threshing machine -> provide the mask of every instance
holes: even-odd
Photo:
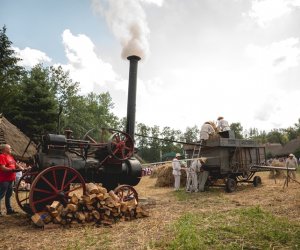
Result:
[[[225,136],[221,133],[206,141],[202,145],[198,144],[194,145],[184,145],[183,147],[188,158],[194,158],[196,154],[207,159],[205,164],[205,168],[209,173],[209,177],[207,182],[207,186],[216,184],[219,179],[224,181],[226,192],[233,192],[236,188],[238,182],[244,182],[253,183],[254,187],[261,184],[261,178],[258,176],[254,176],[256,172],[265,171],[259,167],[265,165],[266,159],[266,152],[264,147],[253,140],[239,139],[235,139],[233,131],[229,131]]]

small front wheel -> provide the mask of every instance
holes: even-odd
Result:
[[[255,176],[253,179],[253,183],[254,187],[257,187],[261,185],[262,183],[261,177],[259,176]]]
[[[237,184],[236,180],[231,178],[228,178],[226,182],[226,191],[229,193],[234,192],[236,190]]]

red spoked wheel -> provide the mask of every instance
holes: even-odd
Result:
[[[50,205],[53,201],[60,201],[63,205],[67,204],[73,193],[75,193],[79,196],[85,194],[85,182],[83,178],[78,171],[72,168],[64,166],[53,166],[55,167],[50,167],[44,170],[37,175],[32,184],[31,187],[29,198],[30,207],[33,213],[44,211],[46,207],[46,205]]]
[[[128,159],[133,155],[134,151],[134,144],[132,139],[130,135],[126,133],[118,132],[116,133],[114,133],[110,138],[108,142],[108,149],[110,154],[115,158],[119,160],[124,160]]]
[[[127,201],[135,199],[138,203],[138,194],[137,192],[132,186],[128,185],[120,185],[114,189],[114,193],[119,197],[120,201],[126,202]]]
[[[31,188],[31,184],[37,175],[39,173],[35,171],[33,172],[28,171],[24,173],[18,182],[15,189],[15,195],[17,203],[21,209],[25,212],[29,214],[32,214],[32,211],[29,204],[29,196]]]

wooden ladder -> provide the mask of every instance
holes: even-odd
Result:
[[[197,158],[201,157],[200,156],[201,148],[201,144],[196,144],[198,145],[195,145],[193,150],[192,159]]]

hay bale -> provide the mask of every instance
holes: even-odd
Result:
[[[271,171],[270,172],[269,177],[270,179],[279,178],[285,178],[285,170],[281,170],[275,169]],[[273,160],[271,164],[271,166],[278,167],[285,167],[285,162],[282,162],[278,160]]]
[[[171,163],[167,163],[167,164],[162,165],[159,169],[157,173],[157,178],[155,186],[158,187],[170,187],[174,186],[174,177],[172,173],[172,165]],[[181,179],[180,183],[183,188],[186,184],[186,172],[187,171],[183,170],[181,172]]]
[[[161,166],[156,166],[155,169],[154,167],[150,176],[150,178],[157,178],[161,170],[163,169],[164,165],[159,165]]]

